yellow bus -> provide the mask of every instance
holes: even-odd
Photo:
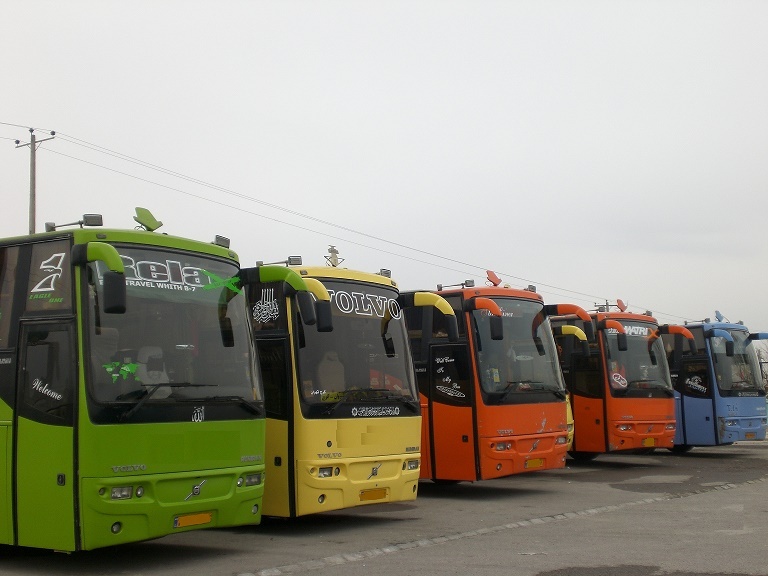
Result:
[[[266,478],[262,513],[267,516],[293,517],[369,504],[416,499],[421,463],[421,414],[403,309],[413,306],[435,306],[452,318],[452,337],[457,337],[454,311],[443,298],[430,293],[400,294],[396,284],[386,273],[368,273],[331,266],[303,267],[291,258],[288,266],[299,274],[315,297],[314,307],[302,303],[284,282],[261,282],[248,287],[251,316],[264,382],[267,419]]]

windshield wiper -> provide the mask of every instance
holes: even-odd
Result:
[[[215,402],[234,402],[247,410],[253,414],[258,415],[262,413],[259,407],[251,403],[241,396],[232,395],[230,396],[216,396],[200,400],[206,402],[212,401]]]
[[[558,388],[550,388],[540,381],[526,380],[509,381],[504,389],[493,393],[500,394],[497,400],[497,404],[501,404],[511,393],[518,392],[550,392],[562,400],[566,398],[565,392]]]
[[[415,413],[419,413],[419,405],[414,398],[410,397],[406,397],[401,394],[399,394],[388,391],[381,391],[380,398],[384,400],[392,400],[400,403],[406,406],[410,410]]]
[[[143,390],[139,390],[138,401],[132,406],[117,419],[121,422],[124,422],[140,409],[154,394],[160,387],[182,388],[191,387],[196,387],[219,386],[216,384],[196,384],[188,382],[184,382],[172,383],[164,382],[145,387]]]

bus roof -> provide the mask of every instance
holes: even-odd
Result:
[[[111,243],[127,243],[181,249],[238,261],[238,256],[234,251],[218,245],[176,236],[142,230],[112,229],[95,227],[93,228],[73,228],[0,239],[0,245],[12,245],[25,244],[49,240],[72,238],[75,244],[82,244],[93,241]]]
[[[397,283],[390,278],[379,274],[342,268],[327,266],[296,266],[291,268],[301,276],[319,279],[328,279],[349,280],[374,284],[378,284],[397,289]]]

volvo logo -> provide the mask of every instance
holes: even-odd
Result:
[[[368,477],[369,481],[372,477],[378,476],[378,472],[381,465],[381,463],[379,463],[379,464],[373,467],[369,476]]]
[[[199,496],[201,492],[201,489],[202,485],[207,481],[204,479],[198,484],[193,486],[193,488],[191,492],[185,499],[185,501],[187,501],[194,496]]]

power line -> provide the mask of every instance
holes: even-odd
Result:
[[[130,156],[58,131],[57,136],[64,141],[127,162],[214,190],[282,212],[400,248],[477,270],[485,271],[489,268],[466,262],[403,244],[367,233],[294,210],[255,198]],[[331,235],[309,228],[234,206],[183,190],[66,154],[50,149],[45,150],[50,152],[153,185],[228,208],[240,211],[284,225],[289,226],[401,258],[459,273],[467,273],[464,271],[379,248],[337,236]],[[501,276],[546,288],[554,294],[567,293],[567,297],[572,299],[576,296],[583,297],[574,299],[586,302],[607,300],[605,298],[521,277],[502,271],[497,271]],[[659,312],[661,315],[688,320],[688,318]],[[0,122],[3,125],[26,128],[20,125]],[[484,277],[484,275],[470,273],[471,276]]]

